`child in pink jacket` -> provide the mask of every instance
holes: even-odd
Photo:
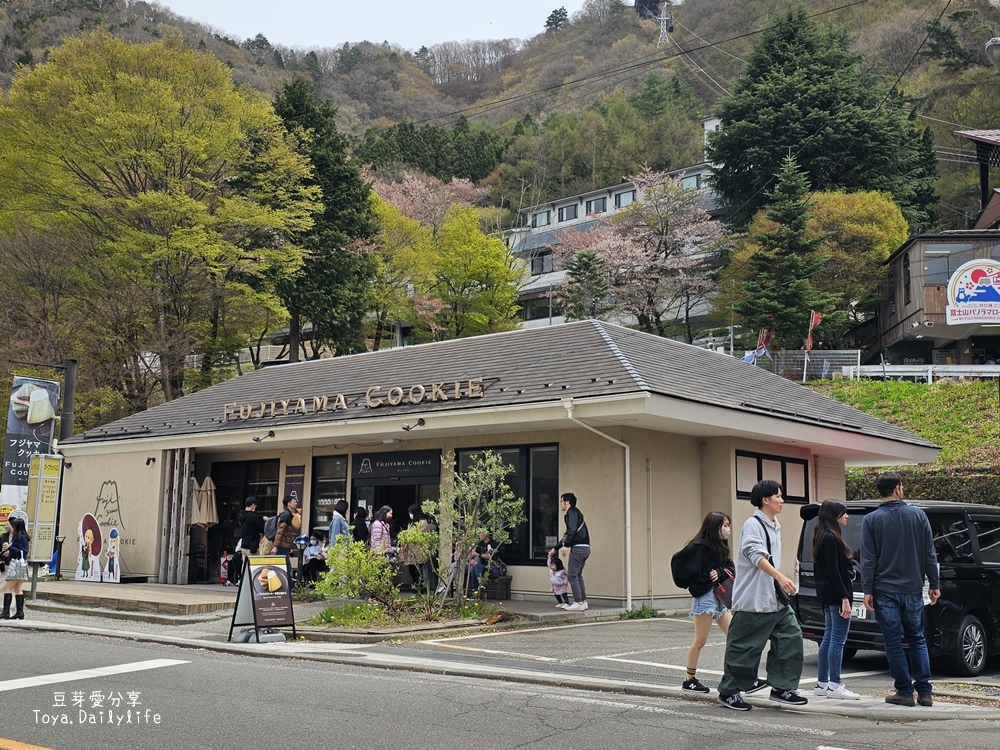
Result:
[[[549,576],[551,585],[551,589],[557,601],[557,608],[563,608],[569,606],[569,601],[567,593],[568,585],[568,576],[561,559],[557,556],[552,556],[549,560],[549,567],[550,571]]]

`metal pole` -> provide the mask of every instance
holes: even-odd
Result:
[[[68,359],[63,363],[64,377],[63,410],[61,414],[59,439],[64,440],[74,435],[74,426],[75,394],[77,374],[77,359]]]

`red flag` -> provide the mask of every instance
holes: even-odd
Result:
[[[810,316],[809,327],[804,348],[807,353],[810,352],[813,346],[812,334],[812,330],[821,323],[823,316],[818,312],[814,311],[810,311]]]
[[[757,349],[769,346],[773,332],[770,327],[763,327],[760,331],[757,345]]]

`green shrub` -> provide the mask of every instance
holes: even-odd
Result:
[[[643,603],[640,607],[627,610],[622,612],[618,617],[622,620],[645,619],[660,617],[660,613],[656,610]]]
[[[339,539],[330,550],[327,557],[328,570],[321,575],[316,585],[316,591],[324,597],[334,599],[357,599],[374,600],[389,608],[397,608],[399,601],[399,589],[394,582],[396,570],[379,551],[369,549],[364,543]]]

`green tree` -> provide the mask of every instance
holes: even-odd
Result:
[[[510,543],[515,528],[526,520],[524,499],[516,496],[507,479],[513,468],[505,464],[502,454],[487,450],[471,456],[468,464],[457,471],[454,453],[450,451],[442,455],[442,475],[438,500],[424,502],[421,509],[436,522],[439,544],[440,578],[447,589],[449,583],[454,585],[456,596],[463,599],[467,573],[465,563],[483,533],[489,534],[499,545]],[[451,560],[458,561],[453,570]],[[442,606],[447,595],[442,593]]]
[[[434,277],[428,293],[445,305],[438,320],[446,338],[458,338],[515,329],[518,324],[518,289],[525,272],[500,237],[486,235],[480,230],[478,217],[474,209],[455,205],[450,210],[436,239],[437,252],[433,269]]]
[[[771,203],[763,212],[769,222],[749,237],[757,247],[749,259],[746,277],[741,286],[742,297],[734,304],[736,312],[751,331],[770,326],[774,335],[774,346],[789,349],[800,349],[807,333],[811,310],[823,313],[823,326],[833,327],[843,323],[846,313],[836,308],[841,298],[839,294],[817,291],[813,281],[824,268],[826,257],[817,253],[827,236],[809,232],[808,225],[813,204],[806,199],[809,188],[804,172],[800,171],[793,157],[786,156],[775,179],[775,189],[769,196]]]
[[[604,260],[595,251],[587,249],[576,253],[566,262],[567,284],[560,297],[566,320],[602,319],[615,309],[610,296],[610,285],[607,279]]]
[[[929,134],[917,126],[902,95],[861,70],[862,60],[850,50],[850,37],[840,27],[819,28],[800,4],[770,24],[753,49],[731,96],[721,100],[715,109],[723,127],[709,135],[708,158],[715,166],[713,184],[730,225],[742,228],[769,200],[770,183],[788,152],[794,153],[815,191],[867,189],[890,193],[914,231],[928,227],[933,219],[927,208],[934,202],[935,160]]]
[[[247,341],[250,331],[280,306],[270,280],[299,266],[303,255],[293,239],[311,226],[318,190],[307,182],[309,168],[270,106],[248,90],[236,88],[225,65],[184,45],[178,35],[151,44],[130,44],[99,30],[71,40],[51,52],[47,62],[18,72],[0,109],[0,181],[5,187],[6,216],[24,215],[42,229],[70,221],[86,233],[94,249],[88,284],[91,293],[127,294],[135,310],[122,329],[111,316],[89,320],[107,352],[130,353],[117,367],[140,370],[154,364],[164,400],[184,395],[185,357],[224,350],[230,359]],[[96,309],[104,303],[90,299]]]
[[[312,167],[312,183],[322,191],[322,210],[312,227],[298,238],[306,252],[303,266],[280,280],[276,288],[290,314],[290,361],[297,361],[303,325],[309,322],[312,327],[312,357],[319,357],[323,348],[338,354],[356,353],[364,349],[362,325],[369,306],[370,286],[375,274],[375,264],[369,256],[353,245],[359,240],[367,240],[375,234],[376,225],[369,200],[371,189],[362,177],[360,166],[348,158],[346,138],[338,132],[335,123],[336,109],[318,98],[311,84],[300,77],[285,86],[275,101],[275,110],[289,129],[300,137]]]
[[[562,29],[568,24],[569,18],[566,8],[564,6],[552,11],[545,22],[545,27],[546,33],[553,33]]]

